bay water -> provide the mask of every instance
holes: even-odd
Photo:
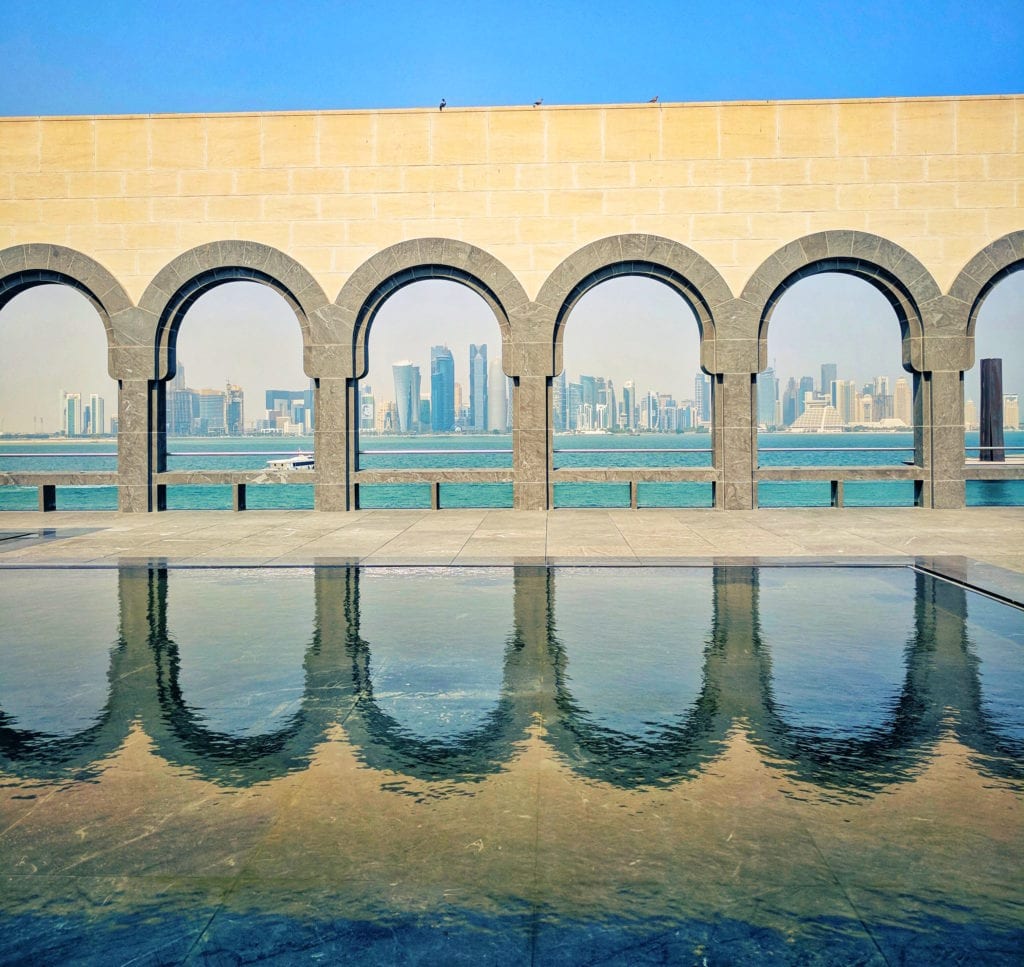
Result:
[[[712,463],[710,434],[559,434],[555,436],[554,468],[636,468],[710,467]],[[360,469],[369,470],[400,469],[512,469],[511,434],[453,435],[371,436],[361,439]],[[913,460],[913,434],[909,433],[759,434],[760,466],[898,466]],[[172,438],[169,443],[168,470],[258,470],[277,457],[313,452],[313,437]],[[108,471],[116,470],[116,440],[42,440],[0,441],[0,471],[43,472]],[[555,507],[629,507],[628,483],[555,483]],[[710,483],[641,483],[637,489],[640,507],[712,507]],[[828,506],[831,498],[828,482],[762,482],[758,488],[759,507]],[[428,484],[367,484],[360,487],[360,506],[367,508],[421,508],[431,506]],[[847,483],[843,498],[847,506],[912,506],[913,483],[900,481]],[[512,507],[511,483],[441,485],[442,507]],[[313,509],[313,482],[302,484],[249,486],[246,499],[250,509]],[[230,486],[168,486],[168,509],[230,509],[233,503]],[[968,506],[1024,505],[1024,481],[967,481]],[[59,510],[115,510],[118,502],[115,487],[63,487],[58,490]],[[35,487],[0,487],[0,510],[34,510],[38,504]],[[1006,447],[1024,447],[1024,430],[1006,432]],[[966,457],[977,458],[978,432],[966,435]]]

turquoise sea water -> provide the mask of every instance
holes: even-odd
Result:
[[[711,467],[710,435],[692,434],[594,435],[556,435],[554,461],[555,468],[662,467]],[[487,468],[504,469],[512,467],[511,435],[375,437],[362,440],[361,469]],[[793,434],[760,434],[760,466],[802,466],[901,465],[913,457],[911,433]],[[313,451],[313,437],[276,439],[250,438],[171,439],[168,470],[250,470],[264,468],[272,452],[284,455]],[[101,455],[116,450],[115,440],[58,442],[42,440],[0,442],[0,471],[108,471],[116,469],[116,457]],[[628,507],[628,483],[560,483],[555,486],[555,507]],[[711,485],[699,483],[645,483],[637,488],[640,507],[711,507]],[[829,505],[829,483],[762,483],[758,486],[760,507]],[[511,507],[512,484],[442,484],[441,503],[445,507]],[[844,498],[847,506],[908,506],[913,504],[913,484],[908,482],[847,483]],[[312,509],[314,491],[311,484],[249,486],[246,500],[250,509]],[[427,484],[390,485],[378,484],[359,488],[362,507],[430,507],[430,492]],[[230,486],[177,486],[168,488],[168,509],[230,509],[232,503]],[[967,482],[968,505],[1024,505],[1024,482]],[[58,508],[68,510],[117,509],[114,487],[66,487],[58,490]],[[37,506],[36,488],[4,487],[0,489],[0,510],[32,510]],[[1006,446],[1024,447],[1024,431],[1006,433]],[[978,433],[967,434],[968,456],[977,456]],[[14,454],[39,453],[32,457],[4,456]]]

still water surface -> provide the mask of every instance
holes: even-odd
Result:
[[[910,568],[720,567],[634,568],[6,569],[0,586],[0,962],[68,963],[296,961],[363,963],[1020,963],[1024,827],[1024,613]]]

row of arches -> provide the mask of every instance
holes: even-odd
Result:
[[[550,507],[552,459],[551,379],[562,371],[565,323],[575,304],[595,286],[614,277],[639,276],[657,280],[679,295],[694,314],[700,333],[700,366],[711,378],[713,417],[712,447],[717,506],[742,510],[756,505],[756,374],[768,366],[767,339],[773,313],[783,293],[802,279],[825,271],[853,276],[872,284],[892,306],[900,327],[903,368],[914,376],[915,455],[923,506],[963,506],[963,373],[973,365],[973,339],[978,313],[987,295],[1002,278],[1024,266],[1024,230],[992,242],[965,265],[946,294],[928,271],[911,253],[885,238],[854,231],[831,231],[793,240],[765,260],[735,296],[713,264],[682,243],[651,235],[617,235],[588,244],[561,262],[532,301],[515,275],[490,253],[453,239],[429,238],[401,242],[371,257],[350,276],[333,302],[303,265],[277,249],[252,241],[213,242],[180,255],[156,275],[135,306],[118,280],[89,256],[57,245],[19,245],[0,252],[0,308],[26,288],[58,283],[80,290],[95,307],[106,331],[109,373],[118,383],[119,509],[146,512],[164,507],[159,475],[167,470],[165,417],[167,384],[175,375],[177,338],[185,313],[205,293],[225,283],[243,280],[269,286],[287,301],[301,330],[304,372],[313,380],[317,454],[315,504],[319,510],[343,510],[355,507],[359,420],[355,384],[369,371],[368,336],[380,308],[395,292],[426,278],[460,283],[479,295],[494,314],[500,331],[502,368],[512,381],[513,469],[514,505],[524,510]]]
[[[1019,779],[1021,724],[1002,680],[997,634],[979,645],[978,634],[997,607],[934,575],[900,569],[905,579],[888,577],[875,658],[890,649],[882,676],[859,694],[851,721],[843,721],[843,699],[813,677],[807,625],[785,626],[776,616],[797,598],[804,618],[819,594],[817,582],[798,590],[762,567],[719,566],[704,572],[664,570],[654,578],[706,612],[689,628],[677,625],[663,645],[647,643],[654,667],[646,681],[648,700],[637,717],[620,715],[622,682],[588,689],[586,666],[595,642],[578,634],[592,625],[573,620],[581,591],[610,588],[634,604],[643,596],[614,569],[517,568],[492,579],[491,601],[473,606],[473,634],[489,639],[457,654],[460,672],[444,671],[442,691],[462,691],[471,673],[464,667],[488,652],[485,686],[475,713],[456,726],[448,715],[442,732],[402,715],[387,693],[432,688],[411,663],[431,642],[420,637],[422,601],[396,607],[395,581],[406,587],[409,577],[346,566],[294,572],[287,578],[288,592],[312,609],[290,629],[296,640],[273,641],[302,663],[291,675],[288,709],[256,730],[237,730],[210,717],[226,699],[216,682],[237,702],[234,678],[245,669],[214,670],[212,687],[189,668],[207,653],[212,667],[224,662],[222,641],[190,650],[179,619],[191,600],[188,583],[210,579],[196,571],[124,566],[113,576],[120,610],[117,643],[110,653],[106,701],[86,727],[58,733],[21,723],[9,704],[0,708],[0,768],[12,775],[47,780],[90,775],[121,746],[133,723],[140,723],[162,757],[212,781],[242,786],[305,769],[336,726],[370,768],[432,782],[471,783],[506,768],[537,721],[544,722],[543,738],[577,774],[620,787],[667,786],[704,772],[724,753],[730,734],[740,723],[772,768],[817,788],[862,796],[911,779],[945,736],[954,736],[977,756],[976,768],[988,776]],[[424,584],[434,592],[427,618],[446,628],[445,609],[464,609],[469,580],[446,599],[444,586],[459,582],[458,576],[427,572]],[[276,607],[236,585],[236,620],[264,620]],[[786,656],[797,641],[805,710],[784,691]],[[618,640],[610,643],[635,670],[643,667],[645,654]],[[659,696],[654,681],[674,673],[686,684]],[[400,684],[387,687],[391,664],[402,669]],[[47,699],[59,705],[67,696],[54,687]],[[92,571],[91,591],[110,572]],[[280,659],[272,665],[275,682],[285,674]],[[843,666],[845,655],[831,654],[829,664]],[[370,592],[376,579],[388,585],[375,596]],[[615,624],[633,609],[621,604]],[[823,574],[821,584],[835,584],[834,574]],[[864,573],[848,579],[864,588]],[[605,680],[616,677],[603,660]]]

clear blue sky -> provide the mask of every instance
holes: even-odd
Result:
[[[533,2],[504,3],[316,2],[71,2],[55,0],[6,18],[0,36],[0,115],[141,113],[433,107],[444,96],[451,106],[527,104],[542,96],[547,104],[671,101],[1024,93],[1024,0],[970,4],[945,2],[684,2]],[[77,292],[35,290],[20,296],[0,315],[0,427],[8,430],[55,429],[61,389],[105,393],[112,415],[116,390],[106,376],[102,327]],[[687,309],[652,282],[623,280],[596,291],[577,307],[566,334],[566,363],[571,379],[583,371],[689,397],[696,364],[696,326]],[[781,302],[773,318],[769,354],[782,377],[819,374],[821,362],[837,361],[843,379],[900,374],[895,317],[870,287],[847,278],[821,278],[801,282]],[[229,378],[250,393],[250,416],[265,387],[303,385],[296,324],[280,297],[265,288],[227,286],[199,300],[183,327],[179,347],[195,386],[220,386]],[[409,291],[385,305],[371,338],[372,381],[381,396],[389,395],[392,361],[410,357],[426,366],[434,342],[449,342],[461,369],[470,340],[498,348],[497,328],[482,302],[464,290],[440,287],[436,298]],[[1024,272],[994,290],[978,333],[978,355],[1002,355],[1006,390],[1024,393]],[[612,336],[625,314],[651,334],[646,360],[625,360]],[[61,366],[43,386],[31,354],[61,347]],[[276,347],[265,355],[240,352],[239,326],[255,346]],[[51,327],[44,347],[36,337],[41,319]],[[967,375],[967,395],[977,398],[976,377]]]
[[[542,96],[548,104],[636,102],[658,95],[664,101],[1019,93],[1024,90],[1024,4],[1019,0],[989,0],[983,3],[860,0],[856,2],[688,2],[684,0],[501,2],[272,2],[229,0],[165,2],[106,0],[90,3],[55,0],[8,13],[0,35],[0,115],[192,112],[433,106],[443,95],[451,105],[526,104]]]

